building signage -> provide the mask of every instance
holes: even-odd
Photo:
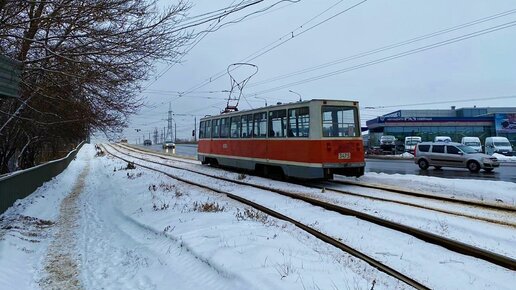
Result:
[[[385,115],[382,116],[384,117],[401,117],[401,111],[396,111]]]
[[[387,122],[402,122],[419,121],[431,121],[434,119],[431,117],[394,117],[390,117],[388,118],[384,118],[384,121]]]
[[[474,122],[482,122],[492,124],[493,120],[492,116],[488,117],[482,116],[484,117],[390,117],[380,116],[375,119],[370,120],[365,123],[369,128],[374,127],[383,126],[380,124],[397,123],[407,123],[405,124],[416,123],[422,124],[429,123],[433,123],[456,122],[465,122],[469,123]],[[513,122],[513,130],[516,130],[514,127],[516,126]],[[510,118],[504,116],[504,120]],[[503,114],[506,115],[511,115],[509,114]],[[515,120],[514,118],[511,120]]]
[[[516,133],[516,113],[501,113],[499,114],[495,114],[495,128],[498,134],[499,133]]]

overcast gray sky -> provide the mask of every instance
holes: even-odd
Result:
[[[360,102],[362,123],[376,116],[400,109],[422,109],[479,106],[516,106],[516,98],[498,98],[506,96],[516,96],[516,26],[504,27],[516,24],[516,1],[448,0],[419,1],[415,0],[370,0],[309,30],[305,30],[362,1],[314,0],[302,0],[297,3],[283,2],[267,11],[208,34],[182,58],[182,63],[171,67],[164,64],[156,64],[156,73],[163,75],[144,84],[148,106],[131,118],[130,127],[123,132],[131,143],[154,129],[166,127],[166,113],[171,102],[177,124],[178,138],[189,138],[194,126],[194,117],[217,114],[225,107],[226,90],[230,90],[230,78],[226,75],[214,81],[213,76],[226,69],[229,64],[242,61],[250,55],[272,43],[278,44],[281,37],[289,34],[288,41],[251,61],[259,70],[244,89],[245,98],[240,101],[239,110],[263,106],[266,99],[269,104],[296,101],[299,97],[288,90],[298,92],[305,99],[329,99],[356,100]],[[500,15],[495,19],[387,50],[346,61],[324,68],[282,79],[277,77],[350,57],[494,15]],[[420,48],[469,35],[481,31],[490,32],[479,36],[368,66],[361,66]],[[240,1],[203,0],[193,1],[192,16],[219,9]],[[228,17],[222,21],[235,20],[242,16],[277,2],[277,0],[269,0]],[[407,105],[443,101],[486,99],[469,102],[459,101],[429,105]],[[212,82],[178,98],[178,92],[189,92],[211,77]],[[307,79],[339,71],[345,71],[331,76],[308,82]],[[331,7],[333,7],[301,28],[299,26]],[[143,133],[136,133],[135,129],[141,129]]]

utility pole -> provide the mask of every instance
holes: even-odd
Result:
[[[176,131],[177,127],[177,123],[175,121],[174,126],[174,143],[178,142],[177,141],[177,136]]]
[[[196,131],[197,125],[196,121],[196,117],[194,117],[194,132],[193,130],[194,134],[194,142],[198,141],[196,139],[196,134],[197,136]]]
[[[159,140],[158,139],[158,130],[156,126],[153,133],[154,144],[158,144]]]
[[[174,132],[174,136],[172,136],[172,129],[173,131],[172,125],[173,117],[173,113],[171,109],[171,103],[169,103],[169,108],[167,122],[167,130],[166,135],[165,137],[166,141],[171,140],[175,140],[175,134]]]

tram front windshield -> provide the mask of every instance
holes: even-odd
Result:
[[[323,137],[356,137],[360,136],[360,127],[358,123],[357,112],[357,107],[333,106],[322,106],[322,127]]]

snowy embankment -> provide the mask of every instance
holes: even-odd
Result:
[[[464,198],[495,203],[503,203],[516,206],[516,183],[501,181],[449,179],[438,177],[398,174],[391,174],[368,172],[363,176],[357,179],[338,176],[338,179],[369,183],[377,185],[386,185],[414,191],[451,197]]]
[[[323,211],[299,202],[279,197],[275,194],[247,188],[221,181],[217,181],[203,176],[137,160],[149,166],[164,170],[185,178],[194,180],[229,191],[265,205],[271,206],[290,216],[311,225],[335,237],[342,237],[346,242],[403,271],[414,277],[418,277],[423,281],[431,281],[429,285],[436,288],[445,288],[454,285],[469,285],[470,269],[483,269],[478,271],[484,273],[490,272],[488,279],[477,277],[476,289],[492,284],[496,281],[504,280],[503,276],[509,273],[505,272],[498,279],[494,278],[500,274],[488,265],[482,264],[475,265],[475,261],[457,255],[410,238],[402,237],[392,232],[358,220]],[[500,250],[501,253],[510,254],[514,237],[514,229],[481,223],[473,223],[460,217],[451,217],[441,213],[418,211],[401,206],[387,206],[369,202],[359,201],[342,198],[342,204],[411,224],[419,224],[419,227],[432,230],[436,233],[451,237],[456,237],[467,242],[473,241],[477,244],[492,250]],[[291,184],[255,177],[247,176],[244,181],[271,187],[314,194],[314,190]],[[239,179],[239,174],[192,164],[179,164],[174,161],[168,161],[176,166],[186,167],[233,179]],[[468,266],[456,268],[453,264],[457,263]],[[489,229],[485,233],[476,231],[480,228]],[[164,162],[162,158],[154,157],[155,161]],[[496,286],[502,288],[509,284],[503,283]],[[364,236],[372,243],[364,242]],[[132,155],[143,156],[137,153],[131,152]],[[406,254],[415,252],[419,254],[415,255]],[[483,245],[483,241],[488,241],[487,245]],[[429,257],[426,253],[433,253]]]
[[[273,218],[213,192],[182,183],[163,175],[142,168],[128,169],[127,163],[108,157],[94,157],[93,145],[85,145],[68,169],[24,200],[19,201],[0,218],[0,289],[268,289],[382,289],[407,288],[404,284],[331,246],[321,242],[290,224]],[[411,237],[346,216],[327,211],[262,190],[257,190],[157,165],[161,169],[232,192],[273,208],[334,236],[433,288],[510,288],[516,281],[514,273],[482,261],[454,253]],[[443,234],[456,235],[466,239],[477,236],[467,231],[470,224],[446,219],[437,214],[423,216],[421,212],[341,197],[333,197],[336,202],[406,222],[428,223],[431,230],[435,218]],[[191,167],[224,176],[278,188],[295,188],[313,195],[313,190],[282,182],[242,175],[198,165],[168,161],[180,166]],[[512,247],[506,240],[515,240],[514,230],[504,230],[490,236],[493,242],[486,242],[488,248],[503,249]],[[482,180],[476,187],[491,187],[496,185]],[[504,197],[515,188],[507,187],[499,191]],[[480,236],[478,241],[488,241],[491,230],[487,230],[486,237]],[[440,181],[427,178],[426,186]],[[472,181],[461,181],[460,188]],[[462,224],[465,228],[462,233],[457,230]],[[375,178],[370,173],[363,178]]]
[[[93,158],[95,151],[91,145],[85,145],[68,169],[25,199],[18,202],[1,217],[0,252],[0,289],[227,289],[371,289],[407,288],[404,284],[380,272],[361,261],[319,241],[289,224],[275,219],[214,193],[177,182],[165,176],[142,169],[126,170],[127,164],[107,157]]]
[[[404,224],[485,249],[516,258],[513,248],[513,242],[516,236],[513,227],[479,221],[473,221],[469,218],[402,205],[390,202],[379,201],[361,197],[338,194],[334,192],[321,193],[320,190],[298,185],[265,179],[253,176],[247,176],[244,181],[252,184],[265,185],[272,188],[295,192],[306,195],[359,211],[363,211],[381,218]],[[395,199],[422,205],[439,208],[452,212],[464,212],[471,215],[503,221],[510,225],[516,225],[516,219],[514,215],[501,212],[484,211],[476,207],[464,206],[459,207],[455,204],[444,204],[439,201],[422,200],[418,198],[397,195],[379,190],[356,187],[342,186],[344,190],[366,195],[376,196],[389,199]],[[237,179],[239,174],[209,167],[182,163],[180,167],[204,172],[214,176],[219,176],[231,179]],[[121,149],[124,153],[129,153],[133,156],[145,157],[160,163],[166,163],[177,166],[176,159],[168,161],[156,156],[151,156]],[[438,191],[439,195],[446,195],[452,197],[457,195],[444,186]],[[516,183],[504,183],[510,185],[502,192],[509,192],[516,191]],[[482,184],[492,186],[500,183],[480,181],[477,185],[477,193]],[[432,180],[436,184],[448,181],[441,178],[436,178]],[[367,173],[365,177],[361,177],[358,181],[370,179],[371,174]],[[161,167],[162,170],[173,172],[170,168]],[[407,182],[398,180],[398,184],[408,184]],[[243,189],[239,191],[235,189],[237,195],[246,190]],[[397,175],[390,175],[394,181]],[[196,181],[205,177],[195,177]],[[464,180],[457,184],[465,184]],[[496,198],[503,198],[499,194]],[[155,164],[147,164],[155,167]],[[174,174],[181,174],[179,171]],[[354,181],[354,178],[348,178]]]

